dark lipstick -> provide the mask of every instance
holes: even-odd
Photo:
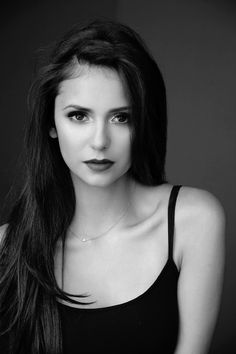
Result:
[[[108,159],[104,159],[100,160],[96,159],[90,159],[92,160],[83,161],[86,163],[90,163],[103,164],[110,163],[114,163],[114,162]]]

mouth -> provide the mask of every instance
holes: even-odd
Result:
[[[92,159],[90,160],[84,161],[84,163],[95,164],[103,164],[101,165],[108,164],[112,164],[115,162],[108,159],[104,159],[100,160],[96,159]]]
[[[96,173],[105,171],[110,169],[111,167],[114,163],[113,161],[106,159],[101,160],[97,160],[93,159],[93,160],[84,161],[84,162],[91,171],[96,172]]]

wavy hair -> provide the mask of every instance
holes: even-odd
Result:
[[[0,321],[2,338],[6,340],[6,352],[13,354],[27,353],[38,354],[62,354],[61,328],[57,297],[73,303],[84,303],[67,296],[84,297],[84,295],[72,295],[61,290],[57,284],[54,272],[54,256],[57,243],[61,239],[64,245],[66,232],[72,220],[75,209],[75,194],[69,170],[62,157],[57,139],[50,139],[49,129],[54,126],[54,104],[60,82],[72,76],[74,61],[91,65],[107,67],[117,71],[122,79],[127,89],[131,105],[131,123],[132,129],[130,177],[142,184],[152,186],[166,183],[165,166],[167,131],[166,97],[165,86],[160,70],[139,35],[127,26],[116,22],[96,20],[83,27],[76,25],[60,40],[54,46],[46,64],[39,70],[31,87],[28,98],[30,117],[25,134],[25,180],[7,216],[8,225],[0,249]]]

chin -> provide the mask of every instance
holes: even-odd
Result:
[[[107,187],[127,177],[127,171],[118,175],[115,176],[115,175],[111,173],[109,174],[95,174],[88,176],[80,175],[75,173],[71,171],[72,180],[76,183],[76,181],[79,182],[95,187]]]

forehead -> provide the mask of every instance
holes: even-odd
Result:
[[[128,105],[128,95],[127,90],[125,87],[124,81],[117,71],[106,67],[77,63],[73,68],[73,70],[69,78],[61,82],[59,86],[58,95],[56,99],[66,104],[73,102],[82,105],[91,106],[100,102],[110,106],[123,105]]]

